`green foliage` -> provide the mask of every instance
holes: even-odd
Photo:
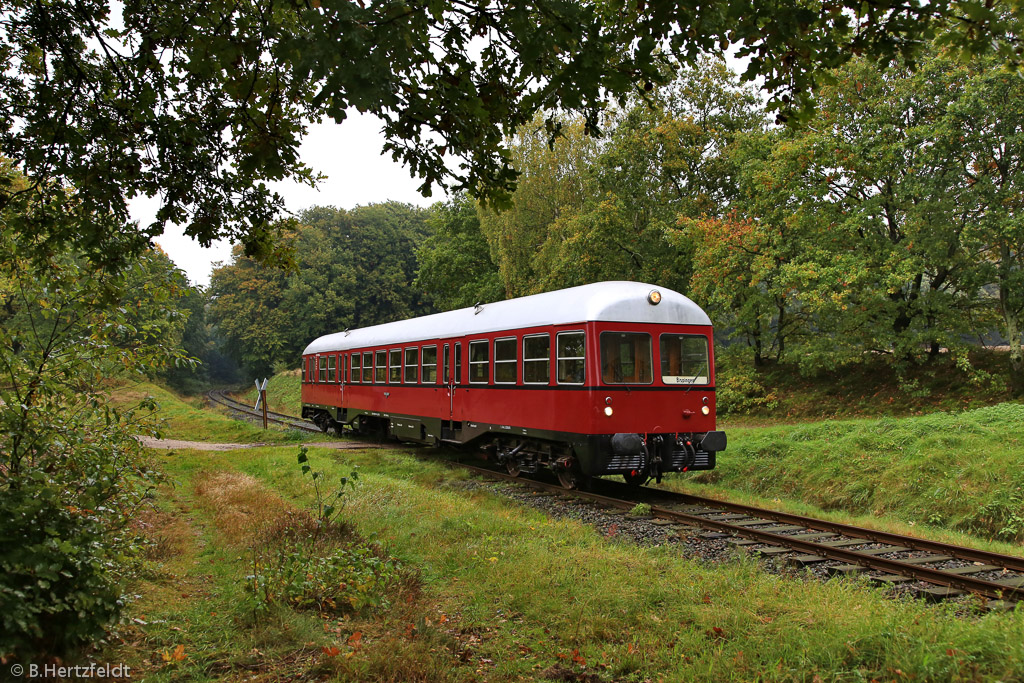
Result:
[[[967,372],[965,340],[994,329],[1001,319],[1004,334],[1011,342],[1011,365],[1015,387],[1023,382],[1020,317],[1024,304],[1017,295],[1022,235],[1014,202],[1021,153],[1019,81],[983,59],[965,65],[933,46],[922,52],[914,69],[902,63],[882,74],[870,60],[856,59],[834,73],[834,80],[821,88],[814,121],[802,130],[742,134],[726,153],[735,168],[739,191],[727,214],[685,218],[671,239],[693,244],[693,293],[713,311],[715,322],[752,347],[757,366],[770,359],[792,362],[811,373],[864,361],[866,354],[883,355],[898,373],[906,374],[910,365],[933,360],[948,348]]]
[[[398,2],[351,3],[346,0],[318,0],[312,3],[190,2],[161,6],[157,23],[150,4],[95,2],[85,6],[65,0],[44,5],[11,0],[6,6],[0,53],[0,152],[24,168],[43,204],[63,192],[61,182],[76,188],[82,201],[80,216],[111,215],[110,223],[80,221],[81,232],[41,223],[50,239],[73,242],[99,262],[115,265],[136,254],[171,221],[206,245],[219,236],[239,239],[248,255],[273,256],[281,200],[269,183],[291,178],[313,185],[316,177],[297,157],[307,121],[344,120],[352,107],[383,119],[388,151],[424,180],[423,192],[454,177],[456,187],[501,199],[517,178],[503,140],[542,111],[576,111],[593,134],[606,98],[623,98],[669,80],[672,70],[734,44],[740,58],[749,57],[745,79],[760,79],[773,96],[772,107],[807,115],[813,104],[813,90],[831,79],[827,71],[862,53],[883,65],[898,57],[913,60],[933,36],[965,56],[989,52],[1014,65],[1022,11],[976,0],[951,5],[843,2],[780,8],[739,3],[661,5],[554,1],[462,3],[440,1],[411,6]],[[124,230],[128,200],[137,195],[160,198],[156,223],[141,230]],[[545,129],[557,134],[558,122],[550,115]],[[0,209],[14,195],[0,191]]]
[[[327,207],[314,207],[303,212],[290,225],[284,243],[296,253],[296,268],[288,270],[262,265],[236,248],[233,262],[216,269],[212,275],[210,317],[225,340],[225,353],[262,377],[270,375],[278,364],[294,367],[307,343],[316,337],[348,328],[353,329],[427,313],[432,310],[412,286],[416,270],[416,250],[429,232],[424,211],[395,201],[345,211]]]
[[[285,604],[300,609],[314,609],[321,614],[355,612],[360,613],[388,607],[388,590],[398,581],[400,566],[394,559],[382,557],[379,548],[370,546],[351,535],[347,526],[339,522],[346,490],[354,488],[359,474],[353,469],[348,477],[340,475],[336,489],[327,485],[325,471],[313,469],[309,463],[308,449],[302,446],[296,459],[304,478],[308,475],[313,489],[313,513],[289,514],[261,531],[253,545],[252,573],[246,577],[246,589],[253,602],[254,611],[264,611],[274,604]]]
[[[681,216],[699,216],[720,211],[735,195],[734,169],[725,152],[739,132],[764,126],[764,117],[751,90],[740,88],[735,77],[720,60],[702,59],[693,68],[683,69],[675,82],[632,100],[608,117],[609,140],[599,146],[586,136],[583,121],[568,119],[562,127],[563,137],[552,146],[545,145],[540,119],[520,131],[512,143],[513,161],[521,176],[509,210],[499,214],[485,212],[481,221],[508,295],[517,296],[604,280],[642,280],[686,291],[691,273],[691,246],[686,239],[673,239],[667,232]]]
[[[551,243],[557,243],[565,222],[578,214],[594,191],[588,175],[598,152],[597,141],[585,134],[586,122],[580,118],[570,118],[560,123],[561,136],[551,145],[542,119],[538,116],[533,121],[517,130],[511,145],[512,162],[519,176],[517,188],[507,209],[496,211],[492,208],[481,212],[480,227],[487,240],[506,295],[510,297],[517,297],[557,288],[564,284],[551,282],[551,270],[558,265],[557,254],[549,255]]]
[[[61,244],[48,244],[45,259],[35,250],[42,238],[32,230],[40,222],[72,225],[79,207],[70,195],[64,204],[43,206],[25,201],[0,212],[0,252],[8,256],[0,264],[0,513],[0,620],[0,653],[29,658],[43,654],[61,656],[94,638],[121,613],[120,582],[132,551],[127,526],[156,476],[146,467],[136,434],[154,432],[147,418],[153,406],[148,402],[121,410],[106,405],[103,383],[114,377],[144,377],[171,362],[187,360],[176,346],[184,319],[176,307],[184,280],[163,255],[153,253],[132,261],[118,275],[99,270]]]
[[[644,503],[637,503],[634,507],[630,509],[629,514],[633,516],[639,517],[643,517],[650,516],[652,509],[650,504]]]
[[[778,396],[775,390],[767,388],[748,358],[748,354],[742,352],[734,347],[729,347],[724,354],[720,352],[717,358],[721,366],[717,369],[716,394],[716,411],[720,416],[746,414],[774,409],[779,405]]]
[[[309,463],[307,446],[301,446],[297,458],[303,476],[309,475],[314,491],[314,498],[315,518],[318,528],[327,528],[336,523],[341,513],[344,501],[345,487],[354,488],[359,475],[356,470],[352,470],[349,476],[341,476],[338,481],[337,488],[330,490],[324,480],[324,472],[320,470],[313,470]]]
[[[265,610],[275,604],[287,605],[297,609],[312,609],[323,615],[353,613],[364,614],[389,607],[388,591],[399,579],[400,565],[392,559],[380,557],[374,549],[362,544],[352,544],[324,552],[317,552],[317,545],[288,533],[275,548],[263,550],[262,555],[254,564],[254,573],[246,578],[246,586],[257,610]]]
[[[476,205],[468,195],[460,194],[447,202],[436,204],[431,210],[430,224],[434,233],[419,246],[416,254],[418,266],[415,286],[423,291],[440,310],[449,310],[472,306],[479,302],[497,301],[504,298],[504,291],[497,267],[492,260],[487,240],[483,234]]]
[[[0,497],[0,535],[3,539],[0,543],[0,652],[28,657],[37,653],[66,653],[100,638],[106,626],[116,621],[124,605],[119,590],[122,568],[117,565],[130,551],[122,542],[111,547],[110,518],[116,516],[70,505],[65,482],[34,471],[29,481],[16,488],[7,488]],[[74,502],[88,504],[105,503],[105,496],[77,496]]]

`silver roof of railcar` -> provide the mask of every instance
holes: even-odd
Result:
[[[356,348],[395,345],[438,339],[552,325],[565,325],[593,321],[711,325],[709,317],[698,305],[680,293],[665,288],[637,282],[613,281],[591,284],[472,307],[322,336],[308,345],[303,354],[332,352]],[[651,290],[658,290],[663,298],[658,305],[650,305],[646,299]]]

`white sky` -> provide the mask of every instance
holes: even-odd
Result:
[[[311,125],[300,149],[300,158],[314,170],[328,176],[316,190],[296,183],[280,183],[272,187],[284,197],[287,210],[295,212],[317,205],[350,209],[356,206],[393,200],[426,207],[445,198],[435,184],[431,198],[423,198],[416,189],[422,182],[411,177],[408,170],[381,152],[384,142],[380,122],[375,116],[359,114],[353,110],[343,124],[328,123]],[[230,261],[231,245],[226,241],[217,242],[207,250],[173,226],[169,226],[163,235],[154,240],[188,276],[193,284],[208,286],[213,263]],[[132,218],[143,224],[151,222],[158,206],[157,199],[140,198],[131,203]]]

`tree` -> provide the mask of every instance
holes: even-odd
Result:
[[[428,233],[425,211],[396,201],[344,210],[318,206],[302,212],[286,234],[286,247],[295,251],[297,268],[286,270],[262,265],[236,248],[233,262],[214,270],[210,288],[211,302],[210,317],[226,340],[225,351],[243,365],[261,375],[268,374],[279,364],[294,367],[307,343],[324,334],[422,315],[431,310],[412,285],[416,270],[415,252]]]
[[[508,210],[483,209],[480,220],[481,229],[487,239],[507,297],[517,297],[554,289],[549,282],[551,270],[556,267],[557,249],[551,236],[559,233],[562,225],[576,216],[594,192],[591,180],[591,169],[599,150],[597,142],[585,133],[586,122],[578,118],[560,122],[562,136],[549,146],[543,120],[538,116],[531,124],[520,129],[511,145],[513,164],[519,179]]]
[[[211,298],[210,317],[225,341],[224,351],[241,365],[261,376],[272,374],[276,364],[286,359],[289,342],[287,331],[293,320],[291,313],[283,304],[287,281],[287,273],[278,268],[261,264],[254,259],[246,256],[239,245],[233,249],[233,262],[214,269],[211,278],[209,293]],[[289,241],[295,238],[287,235]]]
[[[315,207],[300,213],[297,241],[299,269],[289,274],[284,304],[292,315],[289,325],[289,342],[286,350],[288,363],[295,363],[309,341],[324,334],[363,327],[421,315],[431,310],[413,284],[416,272],[416,251],[429,233],[425,210],[395,201],[356,207],[348,212],[328,207]]]
[[[143,377],[184,356],[172,344],[180,335],[184,318],[174,304],[184,279],[163,255],[153,253],[132,262],[117,275],[100,270],[65,245],[49,244],[44,251],[32,229],[42,220],[54,225],[73,223],[80,210],[73,196],[65,196],[66,204],[35,205],[23,195],[0,212],[0,338],[0,651],[26,661],[64,655],[102,635],[104,628],[116,621],[123,606],[121,583],[135,549],[128,526],[154,479],[144,460],[137,434],[156,432],[140,418],[147,410],[116,410],[107,405],[105,393],[112,378]],[[17,187],[26,181],[10,173],[8,186]]]
[[[479,302],[499,301],[505,297],[497,265],[492,260],[488,243],[482,232],[476,203],[466,194],[460,194],[446,202],[433,205],[429,221],[434,233],[422,243],[417,252],[418,269],[415,286],[423,291],[440,310],[447,310],[471,306]]]
[[[1009,354],[1011,390],[1016,397],[1024,397],[1024,353],[1021,346],[1024,333],[1024,87],[1018,75],[1009,73],[993,60],[977,60],[968,66],[961,66],[969,75],[961,94],[947,109],[936,138],[936,153],[950,160],[955,167],[957,182],[950,187],[949,200],[963,207],[969,239],[980,245],[981,253],[975,262],[984,272],[979,279],[995,286],[994,304],[1010,347]]]
[[[746,80],[762,78],[777,107],[807,113],[813,92],[830,70],[860,53],[884,63],[897,56],[912,58],[933,35],[967,54],[994,52],[1014,64],[1024,9],[977,0],[920,4],[819,0],[794,6],[742,3],[595,3],[559,0],[408,3],[404,0],[367,3],[344,0],[310,0],[301,4],[258,0],[165,3],[58,0],[47,4],[5,0],[0,18],[0,151],[25,172],[37,205],[56,201],[68,186],[77,192],[79,217],[74,228],[40,219],[32,230],[74,244],[94,260],[113,267],[143,250],[168,222],[179,223],[204,245],[218,237],[238,238],[248,255],[271,257],[282,202],[266,183],[291,177],[313,184],[315,175],[300,162],[297,152],[307,121],[343,121],[351,107],[383,118],[388,150],[424,180],[423,191],[454,178],[454,187],[499,200],[517,178],[504,141],[541,111],[578,111],[587,132],[596,133],[603,103],[671,80],[672,61],[691,66],[698,57],[737,44],[740,57],[749,57]],[[126,224],[127,201],[138,194],[161,199],[155,223],[140,229]],[[0,209],[17,194],[10,186],[0,189]],[[112,222],[88,222],[90,215],[111,215]],[[559,132],[552,113],[547,131]]]
[[[547,284],[549,288],[610,279],[627,279],[654,282],[686,292],[690,284],[692,248],[683,235],[666,235],[681,217],[722,216],[736,196],[735,170],[727,152],[738,134],[764,127],[764,116],[752,92],[739,87],[736,77],[721,60],[703,59],[692,69],[684,69],[676,81],[638,101],[613,122],[608,141],[592,164],[592,193],[577,216],[562,223],[549,239],[545,250],[553,251]]]
[[[967,227],[975,220],[970,207],[954,200],[964,181],[949,157],[932,143],[944,123],[947,108],[961,96],[967,72],[947,55],[931,52],[924,56],[917,72],[902,67],[882,74],[865,60],[855,60],[837,73],[837,83],[823,89],[818,124],[802,136],[803,172],[798,181],[817,187],[817,222],[829,230],[816,239],[818,260],[804,259],[805,286],[814,292],[818,325],[855,349],[891,352],[897,358],[912,358],[925,347],[933,358],[942,347],[962,347],[962,337],[975,328],[980,285],[977,266],[980,247]]]

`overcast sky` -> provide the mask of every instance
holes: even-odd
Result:
[[[433,197],[424,198],[417,191],[420,182],[410,177],[408,170],[381,152],[384,142],[379,119],[354,112],[343,124],[328,123],[311,126],[300,150],[301,159],[314,170],[328,176],[316,190],[295,183],[277,184],[274,188],[284,197],[287,210],[295,212],[316,205],[350,209],[355,206],[392,200],[423,206],[428,206],[444,198],[435,185]],[[208,286],[213,262],[230,260],[231,245],[225,241],[205,249],[171,225],[164,234],[155,240],[187,275],[193,284]],[[158,206],[157,201],[144,198],[131,203],[132,216],[142,224],[151,222]]]

